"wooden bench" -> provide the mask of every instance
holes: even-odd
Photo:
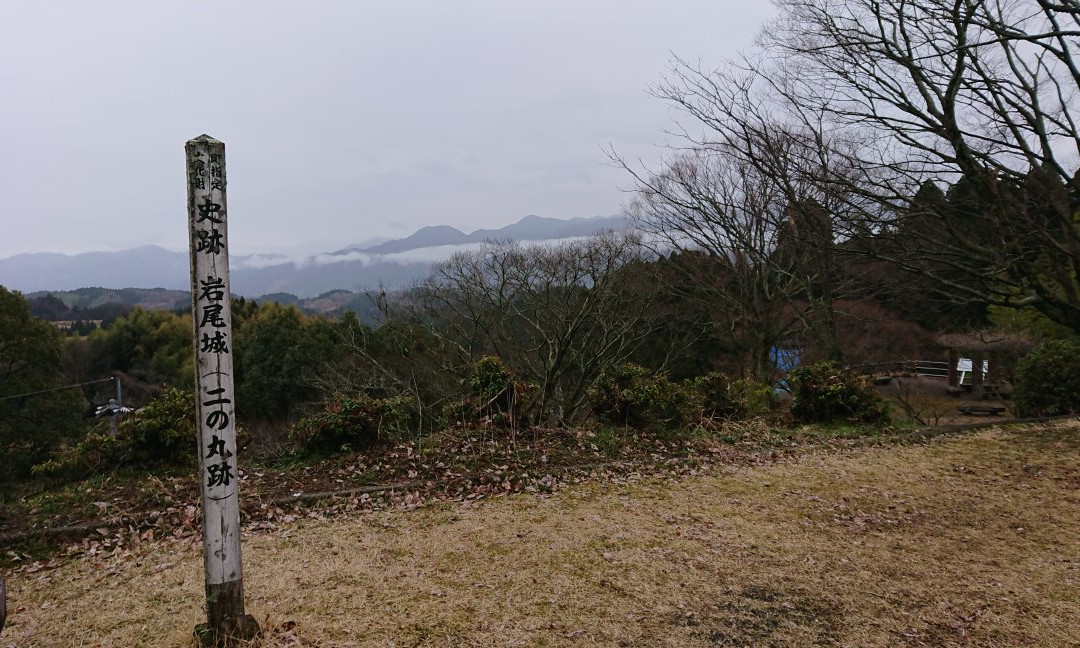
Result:
[[[1006,411],[1006,407],[1000,406],[991,406],[965,405],[957,408],[961,413],[968,415],[979,415],[998,416]]]

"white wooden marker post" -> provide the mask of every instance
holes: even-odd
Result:
[[[241,563],[235,409],[232,369],[231,315],[227,231],[225,156],[224,143],[205,134],[185,143],[191,267],[191,287],[196,365],[197,419],[199,434],[199,463],[202,503],[207,622],[196,627],[196,635],[204,646],[225,643],[232,638],[252,638],[260,629],[252,616],[245,614]]]

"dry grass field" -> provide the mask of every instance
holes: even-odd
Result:
[[[575,485],[548,496],[527,494],[416,509],[298,520],[245,536],[247,605],[268,632],[261,646],[1047,646],[1080,646],[1080,423],[994,429],[914,445],[817,451],[770,466],[718,467],[690,476]],[[123,560],[104,555],[75,557],[55,569],[9,575],[9,625],[0,636],[0,646],[191,646],[190,631],[201,618],[202,586],[200,549],[189,542],[158,541],[135,548]]]

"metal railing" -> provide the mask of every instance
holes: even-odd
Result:
[[[949,361],[921,360],[904,360],[890,362],[855,365],[851,366],[852,369],[869,373],[904,373],[917,376],[939,379],[947,379],[949,374]],[[959,384],[964,385],[971,384],[972,372],[970,368],[972,364],[971,359],[959,358],[957,373]],[[988,374],[984,364],[984,377]]]

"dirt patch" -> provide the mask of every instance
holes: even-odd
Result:
[[[774,641],[783,636],[790,640],[792,634],[801,635],[804,645],[836,646],[843,616],[842,611],[820,601],[813,596],[799,591],[780,591],[769,586],[749,585],[738,591],[729,590],[723,598],[706,608],[699,620],[692,616],[685,617],[688,625],[696,624],[702,626],[705,639],[712,645],[730,647],[742,647],[775,645]]]

